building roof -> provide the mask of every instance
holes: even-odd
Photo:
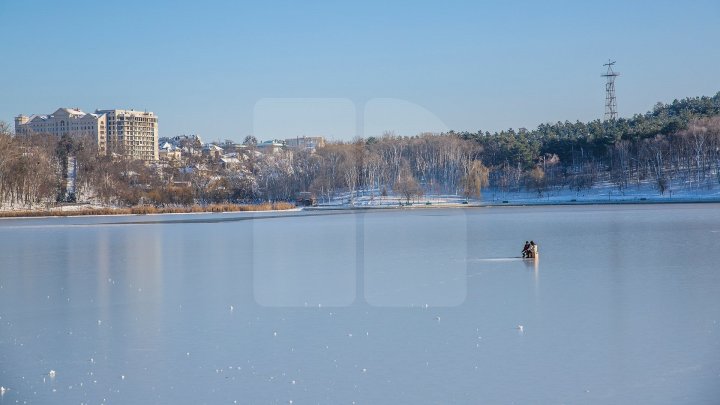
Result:
[[[48,116],[44,115],[36,115],[34,114],[30,116],[27,122],[29,123],[37,120],[38,121],[44,121],[48,119]]]
[[[62,108],[59,110],[62,110],[66,112],[71,115],[85,115],[87,114],[78,108],[73,109],[69,108]]]
[[[240,161],[238,158],[234,157],[223,157],[219,160],[224,163],[240,163]]]
[[[154,116],[154,113],[149,111],[141,111],[132,109],[128,110],[122,109],[96,109],[95,113],[102,114],[108,114],[112,113],[118,115],[116,114],[129,115],[139,115]]]
[[[221,147],[217,145],[213,144],[207,144],[203,146],[203,149],[208,150],[218,151],[222,151],[225,150]]]
[[[81,117],[89,116],[97,118],[101,116],[97,114],[88,114],[78,109],[63,108],[59,108],[53,113],[48,115],[36,114],[30,115],[28,118],[28,122],[36,120],[40,120],[44,121],[57,116],[64,116],[64,115],[83,118]]]
[[[281,147],[285,145],[281,141],[273,140],[268,140],[270,141],[265,141],[255,146],[260,147],[268,147],[272,146],[273,147]]]

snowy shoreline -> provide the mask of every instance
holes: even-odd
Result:
[[[720,199],[716,198],[708,199],[684,199],[678,198],[676,199],[609,200],[555,201],[550,202],[544,201],[537,202],[527,201],[514,201],[506,203],[490,202],[475,202],[466,204],[458,203],[436,203],[429,205],[422,203],[416,203],[408,205],[388,205],[368,206],[332,205],[309,207],[298,207],[294,209],[262,211],[192,212],[182,213],[118,214],[88,214],[66,215],[18,216],[3,216],[0,210],[0,221],[17,219],[21,220],[34,219],[94,217],[151,217],[211,214],[221,215],[228,214],[251,215],[283,212],[326,211],[365,211],[388,210],[447,209],[478,208],[529,207],[611,205],[648,205],[671,204],[720,204]]]
[[[435,203],[427,204],[418,202],[409,204],[383,205],[350,205],[346,204],[328,205],[320,205],[313,207],[305,207],[301,209],[305,211],[356,210],[390,210],[397,209],[401,210],[420,209],[463,208],[472,208],[495,207],[564,206],[605,205],[646,205],[669,204],[689,204],[720,203],[720,198],[714,197],[705,199],[671,198],[610,199],[612,200],[593,199],[583,200],[555,200],[547,201],[541,200],[537,201],[523,200],[502,202],[492,201],[476,201],[465,204],[461,203]]]
[[[362,209],[468,207],[525,206],[576,205],[608,205],[625,204],[632,205],[645,204],[706,203],[720,203],[720,187],[716,184],[710,184],[704,188],[688,187],[681,184],[675,184],[664,193],[659,193],[651,183],[643,183],[620,190],[610,183],[604,182],[589,189],[573,190],[566,187],[547,188],[540,193],[528,190],[516,191],[505,191],[493,188],[483,190],[480,198],[469,198],[455,194],[433,194],[410,198],[410,204],[406,204],[406,198],[392,194],[382,197],[377,190],[362,190],[353,194],[343,193],[329,200],[319,201],[317,206],[309,209]]]
[[[57,210],[55,215],[15,216],[2,214],[18,212],[14,210],[0,210],[0,220],[7,219],[14,219],[84,217],[123,217],[200,214],[246,214],[276,212],[322,211],[397,210],[459,208],[554,206],[608,205],[639,205],[720,203],[720,194],[714,193],[673,196],[651,196],[639,194],[633,195],[614,195],[610,194],[606,197],[598,194],[574,196],[563,193],[556,195],[547,195],[543,197],[529,196],[525,193],[519,194],[506,194],[505,198],[481,199],[466,199],[460,196],[432,195],[422,199],[417,199],[409,204],[399,197],[382,197],[370,198],[363,196],[356,198],[352,204],[345,201],[347,197],[310,207],[298,207],[284,210],[234,211],[210,211],[166,213],[102,213],[76,213],[76,209],[62,210]],[[45,209],[33,210],[39,213],[48,211]]]

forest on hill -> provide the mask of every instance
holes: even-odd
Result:
[[[652,111],[629,118],[602,121],[544,124],[533,130],[510,130],[493,133],[459,133],[460,138],[474,140],[483,146],[483,163],[492,168],[491,185],[500,188],[521,188],[523,174],[532,174],[533,170],[541,168],[543,173],[536,170],[535,176],[526,176],[525,186],[541,190],[546,186],[566,186],[577,189],[590,188],[600,179],[610,180],[621,191],[632,183],[651,179],[662,195],[671,180],[687,180],[691,187],[701,187],[720,181],[718,169],[720,164],[720,92],[711,97],[699,97],[676,100],[669,104],[657,103]]]
[[[720,97],[719,93],[711,97],[688,98],[667,104],[658,103],[651,111],[628,118],[604,121],[547,123],[530,130],[522,128],[496,132],[467,132],[427,133],[405,138],[389,134],[346,142],[333,142],[313,150],[284,149],[275,153],[260,153],[252,143],[234,151],[241,163],[228,166],[214,156],[191,155],[175,160],[148,163],[131,160],[121,155],[100,156],[91,139],[65,137],[58,139],[48,135],[14,136],[7,124],[0,123],[0,202],[6,206],[48,205],[67,199],[67,173],[70,160],[76,165],[75,193],[71,197],[76,201],[121,206],[149,205],[164,206],[271,201],[294,201],[299,192],[311,192],[321,201],[330,201],[342,194],[350,200],[360,191],[365,195],[396,195],[410,201],[424,194],[454,194],[478,199],[487,188],[502,192],[527,191],[542,195],[550,190],[570,189],[578,191],[609,183],[620,192],[639,184],[651,184],[660,195],[673,183],[700,190],[720,185]]]

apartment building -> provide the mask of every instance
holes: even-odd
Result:
[[[60,108],[50,115],[18,115],[15,119],[15,132],[19,135],[28,135],[33,133],[54,135],[59,137],[63,135],[78,136],[91,136],[96,139],[99,154],[115,153],[147,161],[156,161],[159,157],[158,132],[158,118],[154,113],[131,110],[97,110],[93,113],[86,113],[77,108]]]
[[[112,109],[110,110],[98,110],[94,113],[106,116],[107,122],[107,135],[109,151],[120,154],[147,161],[156,161],[159,157],[158,132],[158,118],[153,112],[129,110]]]
[[[89,136],[96,140],[100,154],[107,154],[107,124],[105,115],[96,113],[86,113],[78,108],[60,108],[53,113],[46,115],[30,115],[32,116],[18,115],[15,119],[15,133],[19,135],[42,134],[49,134],[59,137],[66,135],[74,137],[85,136]]]

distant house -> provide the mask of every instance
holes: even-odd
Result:
[[[270,141],[266,141],[261,143],[257,145],[257,150],[265,154],[273,154],[282,151],[285,146],[284,142],[277,140],[272,140]]]
[[[303,137],[289,138],[284,141],[285,145],[290,148],[304,150],[309,150],[314,151],[316,148],[325,146],[325,141],[323,137],[313,137],[301,136]]]
[[[230,156],[227,155],[220,158],[220,162],[222,167],[226,169],[230,169],[239,167],[241,163],[240,159],[236,158],[238,157]]]
[[[193,156],[201,155],[202,154],[202,150],[191,147],[186,146],[181,148],[181,150],[184,155]]]
[[[181,135],[170,138],[171,142],[177,146],[183,147],[188,145],[197,147],[198,149],[202,145],[202,141],[199,135],[192,134],[190,135]]]
[[[168,161],[171,160],[180,160],[182,154],[180,149],[176,146],[169,142],[165,142],[160,148],[159,153],[159,159]]]
[[[198,135],[181,135],[168,138],[161,138],[160,141],[161,148],[166,142],[171,144],[181,151],[183,155],[201,155],[203,146],[201,139]]]
[[[213,144],[207,144],[203,146],[202,154],[206,156],[208,156],[212,159],[219,159],[222,157],[224,150],[223,148],[217,145]]]

